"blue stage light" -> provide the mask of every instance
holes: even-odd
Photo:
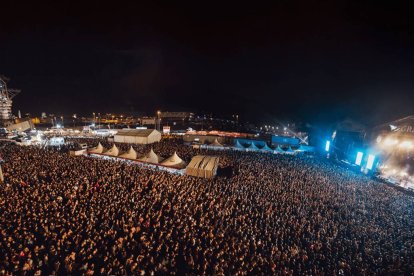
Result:
[[[371,154],[368,156],[368,159],[366,167],[367,169],[372,170],[373,164],[374,164],[375,156]]]
[[[362,152],[358,152],[356,158],[355,164],[359,166],[360,165],[361,165],[363,154]]]
[[[330,140],[326,141],[325,149],[328,153],[329,152],[330,146],[330,141],[328,141]]]

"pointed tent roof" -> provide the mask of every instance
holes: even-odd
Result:
[[[133,159],[137,159],[137,153],[131,145],[129,149],[126,153],[121,154],[120,157],[124,158]]]
[[[117,145],[113,144],[112,148],[105,152],[104,153],[105,155],[114,156],[118,156],[119,154],[119,149],[115,146]]]
[[[279,145],[278,144],[274,150],[275,153],[280,153],[285,151],[281,149]]]
[[[258,150],[259,149],[254,143],[253,141],[248,148],[248,149],[253,150]]]
[[[213,143],[208,146],[222,147],[224,146],[220,143],[219,142],[217,138],[216,138]]]
[[[154,163],[156,164],[161,162],[162,160],[162,158],[155,153],[152,148],[151,148],[150,152],[145,156],[144,157],[139,159],[141,161],[152,163]]]
[[[268,151],[272,151],[272,150],[267,144],[266,142],[263,147],[262,146],[261,150]]]
[[[296,152],[289,146],[286,152],[289,153],[291,153]]]
[[[234,147],[234,148],[241,149],[245,149],[245,147],[244,147],[240,144],[239,140],[236,140]]]
[[[187,165],[185,163],[174,151],[174,154],[162,162],[160,163],[165,166],[170,166],[174,167],[183,168]]]
[[[89,150],[90,153],[102,153],[106,150],[105,149],[100,142],[99,142],[97,146]]]

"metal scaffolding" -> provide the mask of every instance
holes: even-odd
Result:
[[[12,116],[12,100],[16,95],[20,93],[20,90],[14,89],[8,89],[7,85],[7,81],[10,80],[4,76],[0,75],[0,121],[4,124],[9,122],[13,119]]]

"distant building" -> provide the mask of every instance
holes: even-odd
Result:
[[[157,127],[159,127],[160,131],[161,129],[160,125],[167,126],[171,127],[171,130],[175,130],[179,129],[184,130],[190,121],[192,121],[194,117],[194,114],[190,112],[172,112],[164,111],[159,113],[160,119],[159,123],[161,124]]]
[[[153,117],[143,117],[139,119],[140,124],[143,125],[155,125],[155,119],[157,118]]]
[[[164,120],[182,120],[191,119],[194,115],[193,113],[189,112],[171,112],[165,111],[167,112],[162,112],[160,113],[160,117]]]
[[[10,131],[24,131],[35,128],[34,127],[33,124],[31,120],[27,120],[14,124],[10,124],[12,125],[7,126],[7,130]]]

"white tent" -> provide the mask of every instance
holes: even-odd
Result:
[[[152,148],[151,148],[150,152],[145,156],[139,159],[140,161],[152,163],[156,164],[160,163],[163,159],[154,152]]]
[[[285,151],[281,149],[279,145],[276,145],[278,146],[274,149],[274,153],[281,153]]]
[[[114,142],[119,143],[141,144],[148,144],[158,142],[161,140],[161,132],[158,131],[154,129],[125,129],[118,131],[114,137]]]
[[[267,144],[266,142],[263,147],[260,149],[263,151],[273,151]]]
[[[247,149],[252,150],[259,150],[259,149],[254,143],[253,141]]]
[[[295,150],[292,149],[290,145],[287,150],[286,149],[285,153],[289,153],[290,154],[295,153]]]
[[[105,150],[105,149],[100,142],[96,147],[93,148],[88,151],[90,153],[99,153],[99,154],[104,152]]]
[[[180,168],[184,168],[186,164],[185,163],[176,153],[175,151],[174,154],[170,157],[166,159],[162,162],[161,161],[161,165],[175,167]]]
[[[219,142],[217,138],[216,138],[213,143],[208,146],[218,147],[222,147],[224,146],[220,143]]]
[[[115,146],[117,145],[113,144],[112,148],[105,152],[104,153],[105,155],[114,156],[118,156],[119,154],[119,149]]]
[[[137,159],[137,153],[132,146],[131,146],[129,150],[125,153],[121,154],[120,157],[124,158],[133,159]]]
[[[198,156],[194,156],[189,164],[186,169],[186,174],[189,175],[199,177],[208,178],[212,178],[216,175],[219,163],[219,157],[214,156],[210,156],[196,155]]]
[[[242,146],[238,140],[236,140],[235,145],[233,147],[237,149],[243,149],[244,151],[245,147]]]

